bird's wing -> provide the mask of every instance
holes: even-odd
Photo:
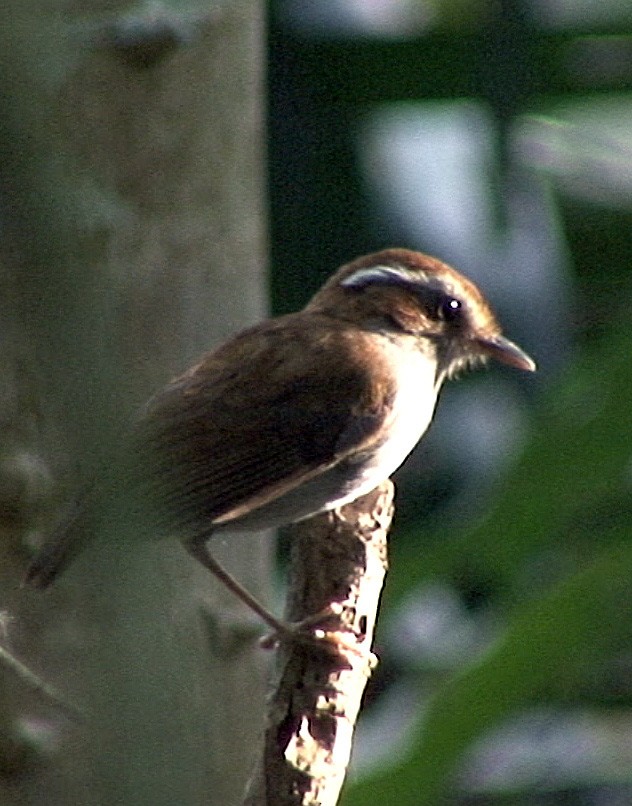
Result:
[[[169,385],[149,403],[140,430],[151,449],[149,472],[158,485],[158,497],[164,499],[179,526],[228,522],[274,500],[351,455],[369,448],[379,440],[392,403],[393,391],[387,372],[375,373],[380,356],[369,333],[363,349],[359,349],[357,331],[314,315],[307,333],[303,318],[290,315],[247,331],[205,357],[201,363]]]

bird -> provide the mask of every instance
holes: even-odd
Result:
[[[233,529],[258,531],[290,524],[347,504],[378,487],[402,464],[430,426],[443,382],[492,359],[523,371],[535,371],[535,361],[516,344],[505,337],[487,300],[473,282],[435,257],[402,248],[390,248],[358,258],[338,268],[302,310],[266,320],[236,334],[155,394],[143,407],[132,430],[142,474],[167,530],[179,537],[188,553],[214,574],[276,631],[284,626],[214,559],[209,547],[210,536]],[[37,587],[47,587],[66,564],[70,551],[63,545],[63,538],[44,546],[27,571],[26,581]]]

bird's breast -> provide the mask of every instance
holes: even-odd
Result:
[[[403,352],[394,348],[391,366],[396,374],[395,392],[380,435],[371,445],[350,455],[287,493],[240,518],[232,524],[228,523],[219,528],[236,527],[250,529],[272,528],[301,520],[321,512],[338,508],[368,493],[392,475],[413,449],[429,426],[432,418],[437,397],[435,381],[435,363],[417,351]]]
[[[385,422],[382,438],[363,455],[356,457],[356,497],[369,492],[394,473],[414,448],[427,429],[432,419],[436,403],[438,390],[435,383],[436,373],[436,363],[417,350],[405,351],[395,350],[391,365],[396,375],[395,392],[389,414]]]

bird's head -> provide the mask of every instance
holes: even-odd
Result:
[[[536,370],[535,362],[519,347],[503,335],[490,305],[475,284],[454,269],[435,258],[406,249],[387,249],[358,259],[341,267],[312,298],[306,309],[357,323],[360,327],[376,329],[391,333],[395,339],[398,335],[417,338],[421,349],[437,360],[437,380],[442,380],[490,358],[526,371]]]

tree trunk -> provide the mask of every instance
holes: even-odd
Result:
[[[244,0],[170,11],[168,6],[146,4],[124,13],[116,2],[62,4],[53,0],[5,0],[0,39],[5,95],[0,101],[0,169],[5,190],[0,311],[4,349],[0,362],[5,381],[0,403],[4,439],[0,455],[1,563],[1,606],[14,618],[5,625],[5,645],[83,713],[78,720],[44,694],[34,692],[6,665],[0,695],[0,802],[8,804],[227,804],[239,802],[261,726],[265,662],[242,611],[176,544],[138,540],[135,528],[110,503],[99,523],[97,540],[58,583],[45,595],[17,588],[31,550],[80,487],[116,462],[116,450],[137,407],[157,388],[219,340],[265,314],[262,133],[262,4]],[[262,599],[270,547],[260,538],[232,538],[220,547],[221,559]]]

